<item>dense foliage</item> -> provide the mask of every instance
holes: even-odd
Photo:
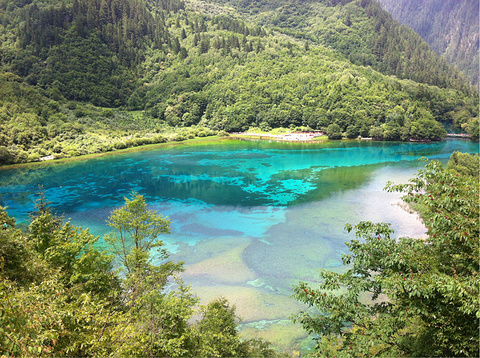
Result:
[[[435,55],[421,37],[409,28],[402,26],[383,10],[376,0],[334,0],[306,1],[284,0],[274,2],[266,0],[249,1],[241,0],[211,0],[220,3],[232,4],[241,12],[255,19],[257,23],[293,37],[332,48],[341,53],[356,65],[369,66],[382,73],[441,87],[451,87],[463,90],[470,90],[463,75],[443,59]],[[469,19],[469,24],[475,24],[474,19]]]
[[[108,222],[114,231],[105,239],[112,244],[116,256],[98,250],[95,245],[98,239],[85,230],[74,227],[51,212],[43,196],[41,195],[27,231],[16,228],[14,219],[9,217],[4,207],[0,209],[0,354],[7,356],[173,356],[178,357],[207,356],[212,357],[229,356],[275,356],[267,343],[260,340],[241,340],[237,332],[235,311],[223,297],[203,307],[197,307],[198,300],[181,281],[182,263],[171,262],[159,236],[169,232],[169,220],[148,209],[142,196],[135,194],[126,201],[125,206],[114,211]],[[198,319],[192,319],[197,309]]]
[[[473,84],[479,86],[479,2],[466,0],[461,1],[453,0],[378,0],[396,19],[412,28],[424,38],[435,52],[445,57],[449,62],[458,66]]]
[[[297,299],[319,309],[321,314],[301,312],[296,319],[310,332],[318,334],[316,355],[321,356],[353,357],[364,356],[479,356],[478,324],[480,315],[479,308],[479,229],[478,156],[472,157],[467,154],[454,153],[447,170],[437,161],[428,163],[409,184],[399,185],[389,184],[388,190],[405,192],[404,201],[414,206],[420,213],[428,230],[426,239],[393,238],[393,231],[388,224],[376,224],[369,222],[362,222],[354,227],[347,225],[347,231],[355,231],[357,239],[347,243],[351,253],[343,258],[344,264],[350,268],[343,274],[325,271],[320,272],[323,281],[316,289],[304,283],[295,288],[295,295]]]
[[[15,35],[19,50],[12,46],[6,46],[3,52],[2,61],[15,73],[25,78],[28,83],[46,88],[51,95],[81,101],[88,101],[99,106],[117,106],[125,104],[136,85],[135,67],[144,61],[144,50],[149,46],[162,49],[164,45],[171,47],[170,39],[163,14],[164,11],[176,11],[183,7],[183,2],[172,0],[162,0],[151,2],[155,10],[150,12],[144,1],[118,0],[77,0],[65,2],[52,0],[48,2],[38,1],[14,4],[3,3],[3,7],[8,11],[3,14],[2,21],[11,32],[6,30],[5,34]]]
[[[158,120],[147,116],[140,111],[128,112],[78,103],[52,100],[42,94],[40,90],[25,83],[17,76],[11,73],[0,74],[0,165],[37,161],[49,155],[56,159],[88,154],[105,152],[148,144],[163,143],[168,141],[181,140],[211,136],[217,133],[209,129],[197,126],[183,129],[174,129]]]
[[[333,124],[337,131],[336,138],[371,137],[382,140],[438,140],[446,134],[439,122],[465,131],[478,139],[478,94],[458,72],[435,55],[418,36],[400,25],[371,0],[301,2],[286,0],[273,3],[263,1],[97,0],[35,0],[23,2],[0,1],[0,164],[22,163],[50,156],[57,158],[109,151],[145,144],[207,136],[219,131],[242,131],[254,126],[266,130],[279,127],[308,127],[325,131]],[[249,22],[242,20],[242,14],[249,14]]]

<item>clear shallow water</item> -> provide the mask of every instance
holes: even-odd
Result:
[[[93,234],[102,235],[108,231],[105,222],[111,210],[123,204],[123,197],[135,190],[144,195],[151,207],[172,219],[172,234],[164,238],[174,260],[183,260],[186,264],[184,278],[205,301],[224,295],[237,305],[238,314],[244,319],[243,331],[246,336],[263,336],[280,345],[292,345],[304,335],[303,331],[289,323],[288,318],[301,307],[290,297],[292,286],[300,281],[316,282],[318,269],[342,270],[341,255],[346,252],[344,242],[352,238],[343,231],[346,222],[354,224],[362,220],[391,222],[399,235],[422,236],[424,229],[414,214],[410,214],[400,206],[399,195],[382,191],[387,181],[406,182],[424,164],[416,160],[422,156],[446,161],[453,151],[478,152],[478,144],[455,139],[431,144],[417,143],[341,142],[315,145],[235,141],[228,140],[210,145],[183,146],[121,154],[61,164],[52,162],[41,166],[0,171],[0,202],[19,223],[25,223],[37,197],[38,185],[43,185],[43,189],[54,210],[70,218],[73,224],[89,228]]]

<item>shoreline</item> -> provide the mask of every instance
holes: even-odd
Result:
[[[104,152],[87,154],[68,158],[52,159],[47,160],[23,163],[12,164],[0,166],[0,171],[4,170],[37,166],[56,164],[62,164],[75,161],[79,161],[106,156],[154,149],[164,147],[170,147],[183,145],[206,144],[227,139],[231,139],[231,137],[226,137],[212,136],[212,137],[189,139],[181,141],[171,141],[164,143],[149,144]]]
[[[320,143],[324,143],[328,141],[328,139],[317,140],[313,140],[289,139],[284,139],[274,138],[259,136],[248,136],[250,137],[244,136],[245,137],[239,136],[231,136],[230,138],[235,140],[246,141],[264,141],[273,142],[271,141],[282,143],[313,143],[311,144]]]
[[[301,139],[300,137],[284,138],[288,135],[283,135],[261,134],[233,133],[228,136],[221,137],[217,136],[188,139],[181,141],[171,141],[164,143],[149,144],[121,149],[66,158],[62,158],[56,159],[54,158],[32,162],[12,164],[0,166],[0,171],[4,170],[37,166],[44,165],[68,163],[75,161],[79,161],[106,156],[147,150],[165,147],[170,147],[184,145],[207,144],[219,141],[226,140],[253,141],[258,141],[286,143],[322,144],[331,142],[354,141],[362,142],[369,141],[383,142],[383,140],[377,140],[373,138],[352,138],[354,139],[343,138],[339,140],[330,140],[326,135],[316,136]],[[439,141],[454,140],[467,140],[472,141],[471,137],[463,136],[454,136],[456,137],[446,136]],[[405,143],[433,143],[437,141],[410,140]]]

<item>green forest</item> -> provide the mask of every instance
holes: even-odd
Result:
[[[332,133],[331,138],[371,137],[378,140],[440,140],[445,134],[443,127],[468,133],[478,140],[478,92],[459,71],[429,49],[419,35],[398,23],[374,1],[279,1],[272,4],[262,1],[200,1],[84,0],[68,1],[51,0],[47,1],[0,1],[0,164],[32,162],[47,156],[59,158],[111,151],[141,145],[242,131],[254,126],[263,130],[306,127]]]

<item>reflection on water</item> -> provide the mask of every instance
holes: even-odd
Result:
[[[478,152],[478,145],[467,141],[452,140],[433,144],[416,143],[342,142],[316,145],[226,141],[219,144],[169,148],[116,155],[83,161],[61,164],[51,163],[36,167],[0,171],[0,204],[9,207],[9,213],[20,222],[26,222],[35,202],[37,187],[41,184],[48,200],[52,202],[53,209],[71,219],[73,224],[89,228],[94,234],[101,235],[108,231],[105,222],[111,210],[123,204],[123,197],[136,190],[145,196],[151,207],[172,219],[172,234],[164,238],[174,260],[183,260],[186,264],[184,279],[205,302],[219,296],[225,296],[236,305],[239,316],[243,317],[242,332],[247,336],[259,336],[267,338],[280,346],[299,344],[305,333],[287,319],[301,307],[291,297],[291,286],[301,281],[316,282],[318,269],[343,270],[341,255],[347,252],[344,243],[352,238],[343,231],[345,224],[366,220],[390,222],[400,235],[421,236],[425,230],[415,215],[407,212],[399,206],[399,195],[382,191],[387,181],[406,182],[422,165],[417,159],[424,156],[445,161],[454,150]]]

